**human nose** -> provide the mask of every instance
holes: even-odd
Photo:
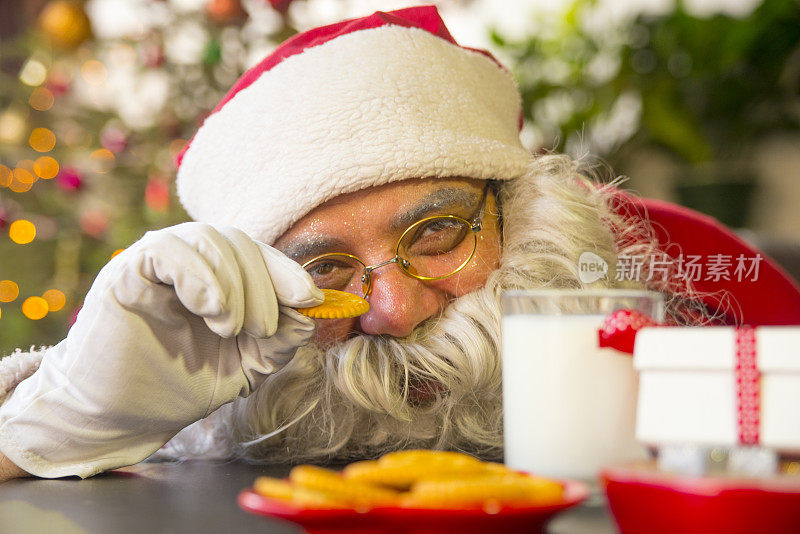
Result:
[[[447,302],[446,295],[421,281],[405,274],[397,265],[383,267],[380,271],[371,273],[372,285],[369,298],[370,310],[359,318],[362,332],[372,335],[390,335],[396,337],[406,337],[422,322],[443,310]]]

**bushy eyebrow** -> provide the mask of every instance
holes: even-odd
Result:
[[[390,227],[395,231],[403,231],[411,225],[424,217],[435,214],[469,215],[465,213],[449,213],[460,208],[460,211],[465,212],[471,207],[476,207],[481,198],[480,194],[461,188],[444,188],[433,192],[425,197],[416,205],[407,211],[397,215],[390,221]]]
[[[450,214],[467,216],[468,208],[476,207],[481,198],[480,194],[461,188],[444,188],[435,191],[424,197],[414,206],[405,212],[398,214],[391,219],[389,224],[392,231],[401,232],[419,220],[433,214]],[[306,260],[330,252],[346,252],[347,244],[338,239],[325,236],[319,236],[300,240],[289,244],[281,249],[284,254],[298,263],[302,263]],[[457,209],[458,213],[451,213]]]
[[[303,263],[303,261],[329,252],[342,251],[346,246],[344,242],[340,240],[331,238],[320,237],[316,239],[311,239],[304,241],[292,243],[281,249],[281,252],[293,260],[299,263]]]

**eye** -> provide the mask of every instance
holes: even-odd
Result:
[[[466,221],[453,217],[438,217],[420,224],[405,236],[401,244],[401,248],[407,254],[413,256],[424,256],[444,254],[450,252],[461,244],[470,228]]]
[[[334,289],[341,290],[347,287],[350,283],[354,275],[358,273],[358,267],[343,259],[333,258],[320,258],[305,266],[305,270],[309,273],[316,286],[322,289]]]

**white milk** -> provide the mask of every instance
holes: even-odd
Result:
[[[647,451],[634,441],[634,431],[637,385],[631,356],[612,349],[598,348],[598,329],[603,321],[604,315],[535,315],[517,314],[503,316],[503,380],[505,461],[510,467],[547,476],[588,479],[596,477],[599,469],[610,464],[647,458]]]

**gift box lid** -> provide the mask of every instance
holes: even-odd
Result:
[[[734,369],[736,358],[737,328],[722,326],[706,327],[663,327],[645,327],[637,333],[634,350],[634,366],[638,371],[657,370],[729,371]],[[771,326],[755,328],[757,367],[763,372],[800,372],[800,327],[784,326]]]

